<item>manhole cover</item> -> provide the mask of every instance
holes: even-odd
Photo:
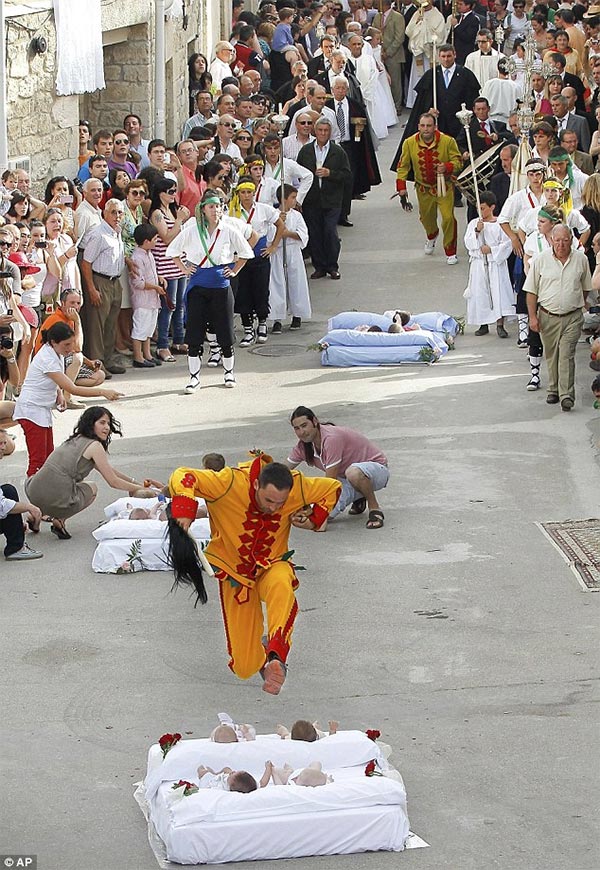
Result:
[[[253,354],[270,357],[288,356],[306,352],[306,348],[300,345],[284,344],[270,344],[268,345],[256,346],[248,350]]]
[[[539,528],[558,550],[585,589],[591,591],[600,591],[600,519],[590,519],[588,520],[569,520],[562,523],[550,523],[538,524]]]

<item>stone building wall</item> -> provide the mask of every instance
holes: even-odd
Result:
[[[120,127],[126,114],[133,112],[142,118],[146,131],[150,128],[152,117],[154,74],[154,66],[151,54],[151,31],[149,21],[127,28],[127,37],[125,41],[104,46],[104,69],[106,89],[80,96],[83,117],[90,121],[93,131],[103,127],[112,130]]]
[[[102,6],[102,18],[106,89],[89,94],[57,97],[55,86],[56,74],[56,37],[53,14],[49,10],[13,17],[7,2],[7,106],[9,159],[23,155],[31,157],[31,177],[38,192],[52,174],[75,175],[78,167],[78,120],[86,115],[96,130],[100,124],[111,129],[121,125],[124,115],[131,111],[143,117],[145,138],[153,137],[154,115],[154,0],[115,0]],[[184,30],[181,18],[168,18],[166,22],[167,141],[175,142],[187,115],[187,57],[195,50],[210,55],[210,48],[228,29],[230,0],[187,0],[188,27]],[[34,55],[29,48],[33,35],[46,37],[48,49],[44,55]]]
[[[76,159],[78,148],[77,133],[79,100],[77,96],[59,97],[56,93],[56,36],[53,17],[49,18],[47,12],[19,16],[17,22],[7,17],[7,124],[9,158],[24,154],[32,158],[32,179],[47,179],[53,174],[70,173]],[[48,51],[42,55],[33,55],[29,48],[33,34],[45,37],[48,43]]]

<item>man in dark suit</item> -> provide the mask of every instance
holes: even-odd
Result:
[[[464,65],[467,55],[475,51],[477,34],[480,28],[480,21],[473,9],[475,5],[475,0],[458,0],[457,7],[458,17],[451,17],[452,31],[454,36],[453,43],[456,50],[457,64]]]
[[[478,97],[473,104],[473,116],[469,126],[471,143],[474,156],[476,159],[502,141],[515,142],[513,135],[502,122],[492,121],[489,117],[490,108],[488,100],[484,97]],[[466,166],[469,166],[469,155],[466,131],[464,126],[456,138],[456,140]],[[471,220],[478,215],[475,206],[469,202],[467,214],[467,221]],[[480,190],[485,189],[485,185],[480,183]],[[494,160],[497,164],[497,156]]]
[[[594,160],[589,153],[577,149],[578,143],[578,138],[576,133],[572,130],[567,129],[561,131],[559,137],[559,142],[569,154],[577,167],[588,176],[594,174]]]
[[[583,151],[589,151],[590,141],[590,134],[589,127],[585,119],[569,110],[567,97],[560,94],[551,97],[551,102],[553,115],[557,122],[557,129],[559,136],[561,131],[566,130],[570,130],[576,133],[578,138],[578,143]]]
[[[342,148],[331,141],[331,122],[322,116],[315,122],[315,140],[302,148],[298,155],[297,162],[302,166],[312,171],[314,175],[313,183],[303,203],[303,215],[308,228],[310,249],[314,270],[310,277],[314,279],[323,278],[327,273],[334,281],[340,278],[339,265],[340,241],[337,230],[337,225],[341,211],[346,183],[351,174],[348,158]]]
[[[333,82],[333,96],[328,105],[334,112],[340,132],[340,145],[348,157],[352,175],[352,179],[348,181],[344,194],[341,214],[339,224],[345,226],[352,226],[349,220],[352,198],[363,198],[372,186],[382,183],[370,129],[367,123],[367,115],[364,107],[349,97],[349,88],[347,79],[343,76],[337,76]],[[351,122],[352,118],[362,118],[366,121],[358,142],[356,141],[355,132]]]
[[[336,45],[334,37],[326,34],[321,39],[320,43],[321,53],[310,59],[308,66],[308,74],[310,78],[316,78],[317,75],[327,70],[329,66],[329,60]]]
[[[496,144],[501,141],[514,143],[515,139],[504,123],[497,121],[492,121],[489,116],[490,112],[490,106],[486,97],[478,97],[474,102],[472,108],[474,113],[469,126],[473,153],[476,158]],[[464,126],[456,138],[464,160],[469,160],[466,132]]]
[[[582,81],[578,76],[565,72],[566,64],[565,56],[558,52],[552,52],[545,59],[554,67],[556,74],[560,75],[563,80],[563,87],[569,86],[574,88],[577,94],[576,109],[578,113],[585,115],[586,109],[585,104],[584,93],[585,89]]]
[[[328,95],[332,93],[333,82],[336,76],[342,75],[348,80],[349,86],[349,97],[357,102],[364,108],[364,100],[358,79],[356,76],[356,69],[353,63],[342,50],[336,49],[331,53],[329,68],[316,76],[315,81],[327,90]]]
[[[419,119],[423,114],[428,113],[437,117],[437,130],[455,138],[461,133],[462,126],[456,117],[456,112],[460,111],[462,103],[471,107],[480,92],[480,85],[475,75],[469,70],[456,64],[456,53],[454,47],[448,44],[442,44],[439,48],[439,62],[436,66],[437,109],[433,109],[433,69],[427,70],[418,82],[415,89],[417,96],[398,149],[391,167],[394,172],[400,159],[403,141],[417,132]]]
[[[495,194],[497,200],[496,211],[500,212],[509,195],[511,179],[512,163],[518,151],[518,146],[514,144],[506,144],[500,151],[500,155],[501,171],[492,176],[489,186],[489,190]]]

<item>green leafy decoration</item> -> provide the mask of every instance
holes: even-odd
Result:
[[[430,346],[426,345],[421,347],[419,353],[419,360],[423,362],[430,363],[434,362],[436,359],[436,355],[433,349]]]

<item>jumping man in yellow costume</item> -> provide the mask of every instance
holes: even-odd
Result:
[[[396,188],[404,211],[412,211],[412,205],[408,199],[406,182],[412,169],[419,208],[419,217],[427,235],[425,254],[432,254],[439,231],[437,213],[439,209],[442,224],[443,242],[448,264],[453,265],[457,262],[456,252],[457,242],[457,225],[454,215],[454,186],[451,179],[462,170],[463,161],[455,140],[451,136],[438,132],[434,116],[426,113],[419,117],[418,132],[404,141],[397,171]],[[443,177],[446,190],[444,195],[438,197],[438,175]]]
[[[286,665],[297,608],[294,591],[299,585],[290,558],[288,542],[291,527],[314,530],[323,525],[337,501],[341,490],[340,482],[332,479],[307,477],[262,454],[236,468],[226,467],[220,472],[179,467],[171,476],[169,486],[172,496],[172,518],[169,523],[170,555],[175,573],[175,582],[193,583],[202,603],[207,599],[199,570],[197,553],[187,532],[196,514],[196,496],[206,500],[211,526],[211,540],[203,553],[217,576],[231,671],[244,680],[260,671],[264,681],[263,690],[271,694],[278,694],[286,676]],[[267,612],[267,643],[263,645],[263,601]],[[189,571],[191,558],[197,559]]]

